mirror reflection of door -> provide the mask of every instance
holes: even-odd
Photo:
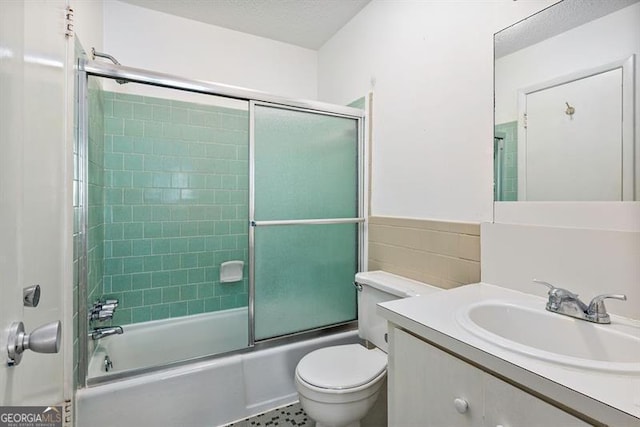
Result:
[[[532,201],[621,201],[622,195],[622,70],[618,68],[609,71],[546,88],[527,94],[520,116],[527,119],[520,122],[525,136],[518,152],[518,199]]]

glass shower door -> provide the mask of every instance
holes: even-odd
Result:
[[[254,203],[250,208],[253,257],[255,339],[260,340],[350,321],[356,319],[356,296],[352,282],[359,265],[359,148],[359,120],[355,118],[286,108],[265,104],[253,103],[253,184]]]
[[[82,97],[87,116],[82,125],[86,138],[82,143],[83,159],[77,156],[77,169],[85,172],[86,204],[86,276],[80,313],[90,313],[84,334],[89,380],[101,380],[111,375],[242,349],[248,346],[248,287],[247,272],[223,280],[221,269],[226,262],[248,263],[249,102],[132,82],[122,86],[102,77],[84,77],[86,97]],[[104,329],[124,332],[104,339],[101,333]],[[115,368],[103,364],[107,356]]]

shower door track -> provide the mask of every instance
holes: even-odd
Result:
[[[80,70],[90,75],[109,78],[186,91],[219,96],[248,101],[259,101],[311,110],[322,113],[334,115],[339,115],[356,119],[364,119],[364,112],[356,108],[331,104],[318,101],[295,99],[291,99],[268,93],[235,86],[197,80],[193,80],[167,74],[141,69],[97,61],[85,61],[80,64]]]
[[[78,59],[78,99],[82,105],[87,93],[88,76],[93,76],[138,83],[165,88],[248,101],[250,105],[250,148],[249,229],[249,265],[250,273],[248,312],[249,343],[247,348],[222,354],[240,353],[272,345],[278,341],[286,342],[326,331],[356,328],[357,320],[345,322],[258,341],[255,339],[254,252],[253,230],[259,226],[270,226],[300,224],[334,224],[353,223],[358,224],[358,250],[357,263],[359,272],[365,265],[364,255],[365,235],[364,176],[365,170],[364,153],[365,113],[362,109],[310,100],[292,99],[236,86],[190,79],[158,72],[92,60]],[[253,221],[254,193],[253,182],[254,174],[253,143],[253,110],[255,105],[264,105],[325,115],[343,117],[357,120],[358,140],[358,177],[357,190],[358,216],[353,218],[341,218],[271,221]],[[78,370],[78,381],[82,386],[87,385],[88,349],[87,323],[80,309],[79,344],[81,351]],[[79,108],[80,145],[84,147],[86,143],[88,122],[86,108]],[[86,263],[86,236],[87,205],[83,202],[82,213],[82,221],[84,258],[80,262]],[[177,362],[169,365],[174,366],[198,360],[205,360],[222,356],[218,354],[203,356],[189,361]],[[165,366],[142,369],[134,374],[166,368]],[[83,164],[83,173],[87,173],[87,165]],[[82,163],[89,161],[84,155]],[[85,294],[81,289],[78,296]],[[100,383],[104,381],[99,380],[91,383]]]

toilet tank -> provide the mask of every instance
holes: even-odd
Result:
[[[376,307],[378,303],[404,298],[432,293],[442,289],[433,286],[382,271],[356,273],[355,282],[362,286],[358,293],[358,326],[360,338],[365,339],[384,351],[388,352],[388,345],[385,339],[385,335],[388,331],[387,320],[378,315]]]

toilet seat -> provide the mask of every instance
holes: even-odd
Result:
[[[344,345],[322,348],[312,352],[303,357],[296,368],[296,373],[304,382],[319,388],[331,390],[342,390],[356,388],[368,383],[379,377],[385,372],[387,365],[387,355],[379,349],[375,348],[370,350],[359,344]]]

